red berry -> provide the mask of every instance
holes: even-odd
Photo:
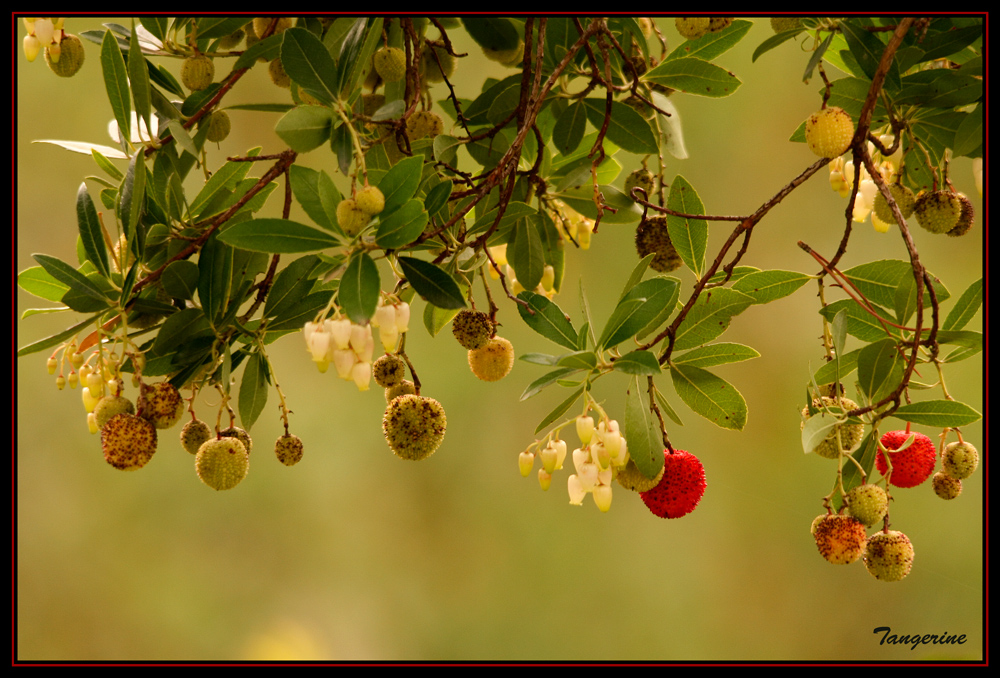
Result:
[[[662,479],[653,489],[639,494],[651,512],[662,518],[678,518],[688,514],[696,508],[705,492],[706,483],[703,465],[694,455],[682,450],[675,450],[673,454],[664,451],[664,467]]]
[[[910,446],[900,452],[890,452],[889,457],[892,464],[891,485],[902,488],[914,487],[926,481],[933,473],[936,463],[936,449],[930,438],[920,433],[913,433],[914,439]],[[911,434],[906,431],[889,431],[881,437],[881,444],[888,450],[895,450],[904,444]],[[888,471],[888,465],[884,454],[880,451],[876,458],[876,466],[883,477]]]

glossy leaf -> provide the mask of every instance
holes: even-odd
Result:
[[[708,294],[702,294],[692,307],[677,330],[674,343],[674,350],[693,348],[709,342],[719,336],[727,330],[732,318],[746,310],[752,303],[752,299],[743,293],[727,288],[716,288]]]
[[[333,121],[331,110],[325,107],[308,105],[294,108],[287,113],[280,119],[275,127],[275,133],[291,148],[300,153],[306,153],[326,143],[330,138]]]
[[[729,382],[703,369],[686,365],[672,365],[671,374],[675,388],[683,401],[694,411],[720,427],[733,430],[742,430],[746,423],[747,415],[747,407],[744,398]]]
[[[675,365],[687,365],[702,368],[712,367],[718,365],[749,360],[761,356],[758,352],[751,347],[736,343],[716,343],[707,345],[678,354],[674,354],[671,358],[671,363]]]
[[[235,224],[221,231],[218,236],[220,241],[243,250],[268,253],[296,253],[316,251],[336,246],[340,241],[334,236],[328,233],[294,221],[274,218],[259,218]]]
[[[111,31],[106,31],[101,46],[100,60],[107,94],[114,116],[122,135],[127,137],[128,132],[131,128],[131,105],[127,71],[124,59],[119,46]]]
[[[519,304],[517,308],[521,317],[531,329],[552,341],[571,350],[577,350],[578,336],[570,321],[556,304],[542,295],[528,291],[523,291],[517,297],[528,304],[529,309]]]
[[[705,220],[667,215],[668,234],[677,252],[685,264],[700,277],[703,270],[708,237],[708,226]],[[704,206],[694,187],[682,176],[678,175],[671,184],[667,205],[668,209],[687,214],[705,215]]]
[[[444,309],[460,309],[466,306],[465,298],[458,284],[451,275],[435,264],[411,257],[399,257],[398,262],[407,280],[416,292],[429,303]]]
[[[629,388],[626,394],[624,427],[623,434],[627,442],[629,456],[643,475],[648,478],[655,478],[664,464],[663,443],[658,421],[642,395],[645,390],[645,380],[636,375],[629,381]]]
[[[82,183],[78,190],[76,204],[78,227],[80,238],[88,260],[92,263],[100,274],[108,276],[110,272],[108,264],[108,254],[97,212],[87,190],[86,184]]]
[[[981,419],[981,414],[971,407],[962,402],[951,400],[932,400],[901,405],[891,416],[913,423],[930,426],[937,428],[965,426]]]
[[[268,396],[268,365],[265,357],[259,352],[255,352],[247,360],[240,386],[238,401],[240,416],[243,428],[249,431],[265,407]]]
[[[397,249],[410,244],[422,234],[430,216],[424,209],[423,203],[417,199],[411,199],[402,206],[393,210],[387,217],[381,217],[376,233],[376,243],[384,249]]]
[[[754,304],[761,304],[768,303],[792,294],[813,277],[806,274],[791,271],[775,270],[764,270],[747,275],[732,285],[732,289],[742,292],[752,298]]]
[[[350,320],[356,324],[365,324],[374,316],[380,292],[380,280],[377,266],[368,254],[360,251],[352,256],[343,275],[338,292],[338,300],[341,307]]]
[[[622,356],[616,360],[613,365],[614,370],[633,375],[654,375],[661,372],[659,364],[655,355],[649,351],[645,350],[634,350]]]
[[[730,96],[743,84],[734,74],[716,65],[695,57],[680,57],[662,63],[643,75],[643,80],[690,94],[716,98]]]
[[[338,98],[340,87],[336,78],[337,66],[326,47],[317,37],[307,30],[299,27],[292,27],[281,33],[281,61],[287,75],[304,90],[323,103],[330,104]],[[328,110],[321,107],[311,107],[320,110]]]

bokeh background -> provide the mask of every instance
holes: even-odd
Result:
[[[720,368],[750,404],[744,432],[723,431],[689,411],[661,380],[684,425],[670,425],[671,441],[704,461],[709,489],[697,511],[678,521],[652,517],[637,496],[616,488],[611,512],[568,505],[563,470],[547,493],[517,472],[517,454],[533,441],[535,424],[565,396],[554,389],[521,403],[518,396],[544,369],[519,360],[505,381],[488,385],[469,374],[464,351],[447,335],[430,338],[420,323],[421,302],[407,344],[428,394],[445,405],[450,425],[437,454],[419,465],[395,459],[382,438],[383,395],[317,372],[297,335],[272,344],[270,358],[292,410],[292,430],[305,441],[305,460],[285,468],[268,451],[281,432],[275,392],[252,432],[256,449],[249,477],[232,492],[214,493],[199,481],[173,430],[161,432],[160,452],[142,472],[122,474],[102,461],[99,438],[88,432],[79,390],[57,391],[45,368],[46,352],[16,360],[16,655],[22,660],[975,660],[983,657],[983,468],[967,481],[961,498],[945,504],[926,485],[896,492],[892,526],[908,534],[917,550],[913,573],[901,583],[878,583],[860,563],[834,567],[819,557],[808,529],[834,479],[833,463],[801,453],[798,424],[808,376],[821,362],[816,290],[809,284],[792,296],[742,314],[722,339],[756,347],[761,358]],[[676,95],[690,159],[667,159],[668,174],[681,173],[696,187],[710,213],[748,214],[816,158],[788,137],[820,104],[820,81],[801,82],[808,54],[791,42],[751,63],[752,50],[772,33],[766,19],[758,19],[746,39],[717,61],[744,81],[733,97],[716,100]],[[23,28],[16,23],[16,272],[36,264],[30,254],[42,252],[73,262],[76,227],[74,201],[82,177],[99,173],[91,158],[33,140],[56,138],[106,143],[111,112],[102,83],[97,45],[87,43],[87,61],[76,78],[59,79],[39,60],[29,65],[19,50]],[[756,230],[744,264],[814,273],[818,266],[795,245],[800,239],[830,257],[841,237],[846,201],[831,191],[823,171],[781,203]],[[631,229],[605,224],[588,250],[570,254],[560,304],[580,325],[576,281],[582,277],[596,317],[606,317],[636,260]],[[983,274],[983,223],[965,238],[951,239],[914,231],[921,258],[955,296]],[[284,148],[272,131],[278,115],[233,111],[233,134],[211,155],[212,163],[260,144],[270,153]],[[858,224],[842,266],[906,255],[899,237]],[[983,412],[982,356],[949,366],[945,378],[953,396]],[[480,77],[507,75],[459,33],[459,92],[471,92]],[[873,628],[888,626],[897,634],[966,634],[964,645],[881,647]],[[240,81],[226,103],[287,100],[260,67]],[[555,349],[523,324],[512,306],[504,303],[499,317],[518,354]],[[60,330],[71,322],[64,313],[16,319],[18,347]],[[600,379],[595,393],[612,415],[623,419],[625,378]],[[951,178],[982,213],[969,159],[953,162]],[[327,152],[317,149],[301,160],[342,180]],[[980,421],[965,428],[965,437],[986,452]],[[17,313],[45,304],[16,289]],[[69,32],[98,28],[102,19],[73,18]],[[710,257],[730,231],[719,224],[711,229]],[[667,40],[678,42],[672,19],[658,18]],[[264,213],[279,215],[281,203],[273,196]],[[206,416],[217,400],[198,401]],[[918,380],[936,381],[926,367]],[[679,271],[688,290],[692,275]],[[968,329],[981,329],[981,313]]]

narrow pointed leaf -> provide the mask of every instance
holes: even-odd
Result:
[[[537,433],[543,430],[558,419],[577,401],[584,391],[584,387],[581,386],[569,397],[554,409],[539,423],[534,432]]]
[[[394,210],[387,217],[381,218],[376,233],[376,243],[384,249],[397,249],[410,244],[422,234],[430,216],[424,209],[423,203],[417,199],[411,199],[402,206]]]
[[[747,407],[744,398],[729,382],[703,369],[685,365],[671,366],[671,374],[675,388],[683,401],[694,411],[722,428],[742,431],[747,419]]]
[[[324,44],[314,35],[304,28],[292,27],[282,33],[281,56],[282,65],[291,79],[303,89],[324,103],[330,104],[337,99],[340,89],[337,79],[337,66]]]
[[[109,273],[107,250],[96,210],[87,190],[86,184],[82,183],[78,191],[76,205],[79,232],[82,244],[88,260],[92,263],[100,274],[108,277]]]
[[[648,478],[654,478],[659,472],[664,462],[662,437],[657,420],[642,395],[645,388],[639,376],[635,376],[629,381],[630,385],[626,395],[624,429],[623,434],[628,444],[628,454],[642,474]]]
[[[644,350],[634,350],[622,356],[614,362],[613,368],[617,371],[633,375],[653,375],[661,372],[659,364],[656,358],[651,352]]]
[[[54,278],[68,287],[70,291],[78,292],[106,304],[108,300],[107,296],[85,275],[58,258],[42,254],[33,254],[33,258]]]
[[[324,231],[289,220],[273,218],[260,218],[235,224],[221,231],[218,236],[220,241],[243,250],[268,253],[296,253],[317,251],[338,245],[340,241],[334,236]]]
[[[131,126],[131,110],[130,93],[126,65],[117,41],[111,31],[106,31],[101,46],[100,58],[107,95],[120,131],[123,137],[128,137]]]
[[[523,291],[517,297],[527,303],[530,310],[519,304],[517,308],[519,313],[526,324],[538,333],[554,342],[571,350],[577,350],[578,336],[576,331],[559,306],[542,295],[528,291]]]
[[[667,215],[668,233],[673,244],[684,263],[700,277],[703,270],[708,237],[708,226],[705,220],[680,217]],[[667,206],[671,210],[687,214],[705,215],[704,206],[694,187],[682,176],[678,174],[671,186]]]
[[[380,281],[377,266],[368,254],[363,251],[352,256],[343,275],[338,292],[338,301],[345,314],[356,324],[365,324],[372,318],[376,310],[380,289]]]
[[[249,431],[265,407],[268,396],[268,383],[267,378],[268,368],[266,360],[259,352],[251,355],[247,362],[244,370],[239,393],[238,402],[241,420],[244,428]]]
[[[451,275],[435,264],[411,257],[399,257],[398,261],[407,280],[416,292],[429,303],[443,309],[460,309],[466,306],[465,298],[459,285]]]
[[[947,427],[951,428],[965,426],[981,419],[981,414],[971,407],[962,402],[951,400],[932,400],[901,405],[891,416],[913,423],[942,428]]]

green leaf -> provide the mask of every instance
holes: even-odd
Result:
[[[376,233],[376,243],[384,249],[397,249],[410,244],[420,236],[429,220],[429,216],[424,208],[424,204],[418,199],[411,199],[403,206],[393,210],[387,217],[380,216],[380,221]]]
[[[138,118],[142,120],[150,134],[155,135],[156,131],[150,123],[151,107],[151,96],[149,74],[141,49],[135,48],[139,43],[134,20],[133,18],[128,59],[128,74],[135,110]]]
[[[842,355],[837,359],[826,363],[814,373],[813,379],[816,385],[820,386],[838,381],[843,381],[844,378],[856,369],[859,356],[862,349],[856,349]]]
[[[45,338],[36,341],[22,347],[17,352],[17,356],[21,357],[44,350],[53,346],[59,345],[71,337],[77,334],[86,327],[96,322],[100,315],[98,314],[87,318],[63,331]]]
[[[684,426],[682,421],[661,392],[655,390],[654,392],[657,403],[661,410],[675,423],[679,426]]]
[[[671,60],[680,57],[695,57],[706,61],[716,58],[738,44],[747,33],[753,25],[753,22],[741,19],[735,19],[730,25],[720,31],[710,32],[694,40],[688,40],[682,43],[672,51],[666,60]]]
[[[758,352],[751,347],[736,343],[717,343],[703,346],[671,357],[671,363],[675,365],[687,365],[702,368],[706,368],[718,365],[749,360],[761,356]]]
[[[378,183],[379,190],[383,193],[385,200],[383,216],[401,207],[414,197],[420,184],[423,160],[423,156],[413,156],[402,159],[393,166]]]
[[[108,257],[99,219],[95,208],[87,190],[86,184],[82,183],[77,193],[76,207],[79,232],[82,244],[88,260],[92,263],[100,274],[106,277],[109,275]]]
[[[561,367],[546,374],[532,382],[525,390],[518,400],[522,401],[527,400],[564,377],[577,371],[574,367]]]
[[[932,400],[902,405],[891,415],[899,419],[913,423],[931,426],[937,428],[965,426],[981,419],[981,414],[969,406],[961,402],[952,400]]]
[[[476,16],[474,17],[463,17],[461,20],[467,32],[480,47],[495,51],[505,51],[514,49],[520,44],[520,38],[518,32],[511,20],[506,18]]]
[[[102,41],[100,58],[102,67],[102,71],[108,98],[112,108],[122,139],[129,139],[131,126],[131,105],[127,71],[121,50],[114,36],[111,31],[106,31]]]
[[[648,478],[655,478],[664,464],[662,437],[657,420],[642,395],[643,389],[639,376],[634,376],[630,381],[630,385],[626,395],[624,427],[623,433],[628,443],[628,454],[643,475]]]
[[[268,253],[296,253],[316,251],[336,246],[340,241],[334,236],[326,232],[289,220],[273,218],[259,218],[235,224],[221,231],[218,237],[220,241],[243,250]]]
[[[202,310],[197,308],[189,308],[180,311],[168,317],[160,327],[153,345],[153,350],[160,354],[168,353],[173,347],[185,345],[197,338],[212,336],[212,329]]]
[[[841,32],[845,39],[852,55],[864,73],[869,79],[873,78],[878,68],[885,45],[879,38],[865,28],[848,19],[839,23]],[[886,76],[886,84],[893,90],[898,90],[900,83],[900,76],[897,64],[893,61]]]
[[[90,149],[91,154],[94,159],[96,164],[117,183],[120,183],[124,177],[124,174],[103,154],[95,148]]]
[[[805,421],[801,431],[800,437],[803,451],[807,454],[812,453],[830,434],[839,421],[835,416],[827,416],[826,412],[822,411],[818,414],[810,417]]]
[[[218,232],[214,232],[208,239],[202,249],[198,259],[199,273],[198,292],[204,314],[213,325],[217,324],[225,314],[228,306],[232,289],[233,255],[233,248],[219,239]]]
[[[146,175],[143,153],[136,153],[130,161],[120,194],[120,209],[119,216],[126,229],[130,243],[134,235],[139,238],[139,251],[143,251],[145,247],[143,229],[137,229],[142,210],[145,191],[145,179]]]
[[[673,89],[691,94],[716,98],[730,96],[743,84],[733,73],[701,59],[693,57],[680,57],[662,63],[644,74],[642,78],[644,81],[665,86]]]
[[[377,266],[368,254],[364,252],[359,252],[352,255],[342,277],[338,293],[338,301],[345,314],[356,324],[366,324],[374,316],[380,292],[380,280]]]
[[[981,102],[963,119],[956,131],[953,147],[954,157],[969,156],[982,147],[984,138],[983,106]]]
[[[557,150],[563,155],[568,155],[577,149],[584,135],[587,118],[587,110],[583,102],[578,101],[567,106],[557,120],[552,132],[552,140]]]
[[[533,290],[538,286],[542,278],[545,264],[542,241],[538,231],[537,223],[534,219],[523,218],[516,221],[512,230],[512,236],[507,249],[508,259],[515,272],[518,281],[526,289]]]
[[[336,205],[340,199],[340,195],[329,176],[323,171],[319,171],[304,167],[295,163],[290,169],[290,180],[293,194],[307,215],[318,225],[328,230],[337,231],[335,212]],[[321,183],[326,187],[323,196],[320,190]]]
[[[983,298],[983,278],[979,278],[967,288],[959,298],[941,326],[941,330],[961,330],[975,316],[982,304]]]
[[[435,264],[411,257],[399,257],[398,261],[407,280],[416,292],[429,303],[444,309],[460,309],[466,306],[465,298],[458,284],[452,276]]]
[[[585,387],[581,386],[570,396],[553,410],[539,423],[534,432],[537,433],[546,428],[562,416],[579,398],[582,394]]]
[[[276,275],[264,305],[263,318],[278,316],[286,309],[294,305],[311,290],[315,281],[311,274],[320,264],[319,258],[315,255],[309,255],[299,258],[289,264]]]
[[[281,50],[281,62],[288,76],[304,90],[323,103],[330,104],[338,98],[340,87],[337,81],[337,65],[322,42],[308,30],[293,26],[282,33]],[[323,111],[322,107],[313,107]]]
[[[300,153],[308,152],[326,143],[330,137],[333,121],[331,109],[313,105],[307,105],[294,108],[284,115],[275,126],[275,133],[291,148]]]
[[[730,383],[706,370],[688,365],[671,365],[671,375],[676,391],[681,398],[692,410],[720,427],[733,430],[742,430],[747,421],[747,407],[744,398]]]
[[[178,260],[168,264],[160,278],[164,291],[172,298],[178,299],[193,300],[197,290],[199,273],[197,264],[189,260]]]
[[[85,275],[60,259],[45,254],[33,254],[33,258],[56,280],[66,285],[71,292],[77,292],[108,305],[109,299],[100,288]]]
[[[614,362],[613,367],[615,370],[628,374],[640,376],[659,374],[661,370],[656,357],[650,352],[646,350],[634,350],[622,356]]]
[[[899,353],[895,340],[887,338],[862,348],[858,356],[857,367],[859,389],[866,395],[869,402],[877,402],[892,392],[900,384],[903,374],[903,360]]]
[[[239,393],[238,403],[241,420],[245,429],[249,431],[265,407],[268,396],[268,365],[265,357],[261,353],[257,352],[251,355],[245,367]]]
[[[682,260],[699,278],[702,274],[708,237],[708,226],[705,220],[687,218],[667,215],[668,234]],[[705,214],[704,206],[696,190],[683,176],[677,174],[671,186],[667,206],[671,210],[687,214]]]
[[[528,291],[522,291],[517,297],[527,303],[529,308],[519,304],[518,311],[524,321],[531,329],[554,342],[571,350],[577,350],[578,336],[570,321],[556,304],[542,295]]]
[[[641,281],[651,261],[656,255],[656,253],[650,253],[640,260],[633,269],[619,296],[620,302],[630,290]]]
[[[804,29],[800,27],[789,31],[784,31],[768,38],[756,48],[752,56],[752,62],[756,62],[758,58],[767,52],[772,50],[781,44],[793,38],[803,31]]]
[[[897,289],[903,276],[914,276],[911,262],[898,260],[879,260],[860,265],[844,271],[844,275],[849,279],[868,300],[881,307],[893,307],[896,300]],[[946,289],[940,282],[934,281],[934,288],[939,302],[943,301],[951,296]],[[925,308],[930,306],[930,296],[926,291],[923,296],[923,304]]]
[[[753,302],[749,296],[733,289],[725,288],[712,289],[711,294],[702,294],[691,308],[688,314],[678,328],[675,336],[674,351],[692,348],[705,344],[719,336],[727,330],[732,318],[746,310]]]
[[[792,271],[774,270],[765,270],[747,275],[732,285],[732,288],[744,293],[752,298],[754,304],[764,304],[792,294],[813,277],[809,275]]]
[[[211,208],[231,198],[239,182],[243,180],[250,169],[251,162],[228,162],[217,170],[204,185],[190,205],[190,211],[193,217],[204,219],[216,212]]]
[[[678,283],[674,278],[656,277],[639,283],[626,293],[611,314],[597,343],[599,347],[610,348],[642,331],[676,295]]]
[[[18,285],[27,292],[37,297],[55,302],[59,302],[69,289],[69,285],[57,280],[40,265],[23,270],[18,276]]]
[[[597,364],[597,355],[592,351],[581,350],[560,356],[557,362],[558,366],[569,367],[575,369],[593,370]]]
[[[876,318],[851,299],[846,299],[834,302],[821,309],[820,313],[829,320],[833,320],[839,312],[845,311],[846,329],[847,333],[865,342],[872,343],[882,339],[889,335],[898,336],[898,330],[890,325],[883,326]],[[889,314],[883,309],[876,306],[875,310],[882,318],[888,318]]]
[[[458,309],[443,309],[431,304],[425,305],[423,317],[425,327],[433,338],[456,316],[459,311]]]
[[[371,58],[377,49],[382,46],[383,26],[384,17],[370,17],[367,25],[361,23],[361,32],[355,46],[348,46],[345,40],[345,51],[341,52],[340,60],[344,63],[338,63],[338,67],[344,67],[345,71],[342,78],[340,91],[345,95],[352,91],[360,78],[364,70],[371,62]],[[363,41],[359,37],[363,35]]]
[[[640,113],[624,103],[613,101],[605,137],[627,151],[640,154],[656,154],[659,148],[656,136],[648,121]],[[588,98],[582,101],[586,106],[586,114],[591,124],[599,130],[603,126],[607,112],[607,103],[605,99]]]

